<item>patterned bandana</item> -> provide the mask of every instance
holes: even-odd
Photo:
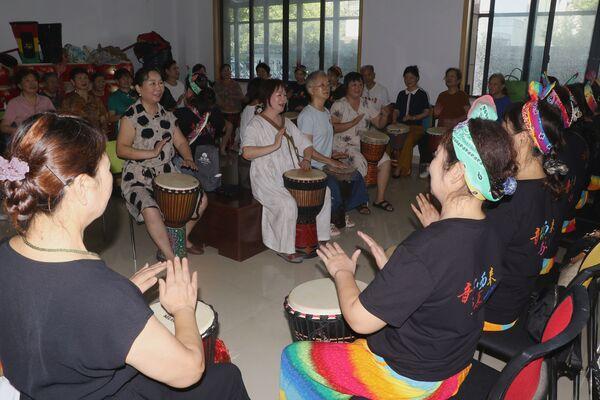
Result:
[[[474,196],[482,201],[486,199],[494,202],[499,201],[503,194],[493,193],[488,175],[482,160],[474,143],[469,128],[469,120],[477,118],[496,121],[498,117],[493,99],[490,95],[485,95],[476,100],[469,111],[468,115],[468,119],[460,123],[453,129],[452,140],[457,159],[463,163],[465,167],[465,181],[470,191]],[[516,181],[509,178],[505,184],[506,194],[512,194],[516,188]]]
[[[529,90],[530,100],[522,107],[522,117],[526,127],[538,149],[544,154],[549,154],[552,148],[552,145],[544,131],[542,121],[539,112],[538,103],[547,93],[539,82],[532,81],[529,86]]]
[[[569,128],[572,122],[567,112],[566,108],[558,95],[554,89],[555,84],[550,84],[546,72],[542,76],[542,85],[544,90],[547,94],[546,99],[548,103],[557,107],[560,111],[562,120],[563,120],[564,128]]]

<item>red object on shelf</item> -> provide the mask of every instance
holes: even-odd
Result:
[[[125,68],[133,75],[133,64],[130,62],[123,62],[125,63],[113,64],[104,64],[96,65],[96,71],[104,74],[106,80],[114,80],[114,75],[116,71],[121,68]]]
[[[17,87],[13,85],[9,85],[11,86],[0,86],[0,110],[4,110],[6,105],[10,99],[11,99],[19,95],[19,91]]]
[[[15,73],[19,71],[21,69],[30,69],[34,70],[39,74],[41,79],[44,74],[52,72],[57,72],[57,69],[55,64],[42,63],[36,63],[32,64],[20,64],[15,67]]]
[[[11,69],[8,67],[4,65],[0,64],[0,87],[3,86],[7,86],[11,84]]]

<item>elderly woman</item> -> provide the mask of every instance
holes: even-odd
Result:
[[[81,398],[110,399],[248,399],[239,371],[231,364],[206,367],[202,343],[195,316],[198,289],[196,273],[190,274],[187,259],[144,267],[128,280],[108,267],[100,257],[86,248],[83,237],[84,230],[104,212],[112,191],[112,178],[105,150],[105,136],[81,118],[45,114],[22,125],[12,142],[8,160],[0,159],[0,178],[5,196],[4,204],[18,234],[0,244],[1,265],[0,298],[5,311],[0,314],[0,355],[6,376],[24,398],[69,399]],[[158,280],[161,306],[175,319],[175,334],[171,334],[153,315],[142,294],[157,283],[156,275],[166,269],[166,278]]]
[[[154,178],[162,173],[179,172],[172,160],[176,150],[183,158],[181,168],[197,169],[187,140],[176,125],[176,118],[171,112],[165,111],[159,102],[164,90],[164,86],[160,73],[155,69],[143,68],[136,72],[134,80],[135,87],[140,97],[125,113],[124,117],[120,120],[120,128],[117,140],[117,155],[126,160],[123,170],[121,188],[129,212],[137,221],[145,223],[151,237],[164,257],[171,261],[175,256],[169,241],[168,235],[161,212],[152,195],[152,183]],[[202,254],[202,249],[195,247],[186,236],[186,248],[190,254]],[[196,221],[192,220],[186,224],[186,232],[188,236]]]
[[[16,76],[16,82],[21,92],[20,95],[10,100],[7,105],[5,113],[0,126],[0,131],[5,134],[10,135],[15,133],[19,124],[29,117],[38,113],[56,110],[49,97],[38,95],[39,85],[39,76],[34,70],[26,69],[20,69]]]

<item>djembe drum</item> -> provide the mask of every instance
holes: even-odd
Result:
[[[346,226],[345,219],[345,212],[347,209],[347,201],[351,195],[352,189],[352,176],[356,170],[354,167],[348,166],[344,168],[338,168],[327,165],[323,167],[323,171],[327,174],[335,178],[339,185],[342,199],[343,207],[337,210],[332,210],[331,222],[338,228],[342,228]]]
[[[353,342],[357,336],[348,325],[342,316],[336,291],[335,285],[331,279],[324,278],[306,282],[294,288],[285,299],[284,306],[287,315],[293,341],[345,342]],[[362,292],[368,284],[360,281],[356,281],[358,287]]]
[[[443,137],[448,130],[448,128],[440,127],[429,127],[426,131],[429,136],[427,141],[429,150],[432,156],[434,155],[438,147],[441,142]]]
[[[215,351],[218,326],[218,316],[213,307],[201,301],[198,300],[195,312],[198,329],[202,339],[204,350],[206,365],[212,365],[215,361]],[[149,305],[155,316],[172,334],[175,334],[174,318],[162,306],[159,302]]]
[[[311,258],[316,256],[316,250],[318,246],[318,239],[316,223],[316,218],[323,207],[327,185],[327,176],[324,172],[314,169],[307,171],[300,169],[295,169],[287,171],[283,174],[284,186],[291,194],[295,200],[298,208],[295,241],[296,251],[303,254],[307,258]]]
[[[169,238],[174,254],[181,258],[185,257],[187,254],[185,242],[186,235],[185,224],[191,219],[199,204],[199,197],[201,190],[199,181],[194,177],[189,175],[178,173],[164,173],[155,177],[153,183],[154,197],[163,215]]]
[[[378,164],[385,152],[389,140],[389,136],[376,130],[369,130],[361,134],[360,149],[368,164],[367,174],[365,178],[366,185],[375,185],[377,182]]]

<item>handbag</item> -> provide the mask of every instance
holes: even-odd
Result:
[[[525,80],[523,80],[523,74],[522,70],[518,68],[514,68],[509,74],[505,76],[506,81],[505,85],[507,92],[508,97],[510,98],[511,102],[517,102],[524,101],[527,96],[528,82]],[[516,71],[520,72],[520,78],[515,75]]]

